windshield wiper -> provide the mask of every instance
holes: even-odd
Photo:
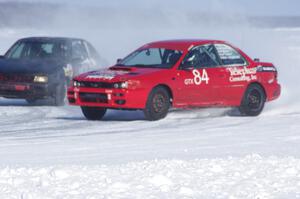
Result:
[[[117,64],[114,66],[127,66],[124,64]]]
[[[133,65],[129,65],[132,67],[150,67],[151,65],[140,64],[137,64]]]

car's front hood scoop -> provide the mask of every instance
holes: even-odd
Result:
[[[98,70],[100,71],[95,71],[85,74],[84,79],[87,80],[100,80],[109,81],[117,78],[121,78],[122,76],[126,75],[131,72],[130,71],[116,70]]]
[[[126,81],[129,79],[142,75],[144,75],[159,71],[159,69],[147,68],[126,67],[109,67],[111,68],[101,70],[93,71],[79,75],[76,79],[76,80],[83,81],[100,81],[109,82]]]

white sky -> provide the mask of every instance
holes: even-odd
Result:
[[[119,7],[124,7],[131,6],[129,7],[140,6],[169,6],[180,9],[192,9],[199,8],[200,11],[211,10],[212,8],[215,10],[237,13],[242,13],[248,15],[261,15],[259,16],[268,15],[266,16],[275,15],[286,15],[291,16],[295,15],[300,16],[300,0],[152,0],[150,1],[142,0],[83,0],[85,1],[79,0],[16,0],[22,2],[27,1],[34,2],[55,2],[72,4],[93,5],[109,5]],[[7,1],[13,1],[11,0],[0,0],[0,2]]]

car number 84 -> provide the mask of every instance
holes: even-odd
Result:
[[[209,77],[207,72],[204,68],[201,73],[199,70],[194,69],[192,72],[194,76],[194,78],[193,79],[189,78],[191,79],[185,79],[184,81],[185,85],[189,85],[193,84],[197,85],[201,85],[203,81],[206,84],[210,83],[209,82]]]

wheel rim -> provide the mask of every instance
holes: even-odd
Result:
[[[153,108],[156,113],[159,113],[163,112],[166,106],[166,99],[164,95],[160,93],[156,93],[158,94],[155,94],[153,98],[152,103]]]
[[[254,110],[259,109],[260,109],[262,102],[262,96],[258,90],[253,90],[249,93],[248,98],[248,106],[249,108]]]

